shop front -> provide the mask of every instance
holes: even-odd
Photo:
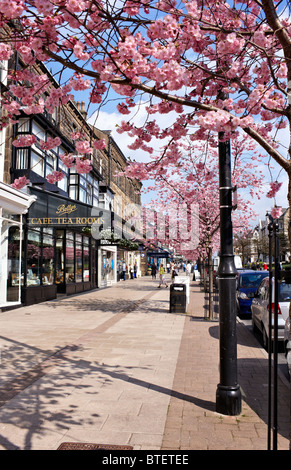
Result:
[[[99,248],[99,254],[98,259],[99,263],[99,267],[98,271],[99,275],[98,283],[100,287],[104,287],[109,286],[117,282],[117,245],[111,245],[101,244]]]
[[[95,216],[92,218],[92,206],[77,202],[70,199],[42,191],[31,187],[31,191],[37,198],[28,213],[23,236],[23,273],[22,300],[25,305],[29,305],[56,298],[59,293],[69,295],[86,291],[99,287],[98,278],[98,251],[99,241],[94,239],[91,235],[91,226],[105,223],[102,210],[99,217],[98,212],[94,207]]]
[[[4,183],[0,182],[0,309],[10,308],[16,306],[21,305],[22,286],[24,285],[24,279],[22,267],[23,249],[23,237],[24,233],[23,226],[23,221],[24,217],[32,203],[36,200],[36,197],[32,196],[21,191],[19,191]]]

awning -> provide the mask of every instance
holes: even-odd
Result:
[[[16,214],[21,215],[26,214],[30,206],[38,198],[29,194],[27,194],[22,191],[15,189],[11,186],[0,181],[0,208],[4,210],[8,214]]]

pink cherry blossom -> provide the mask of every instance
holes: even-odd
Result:
[[[282,214],[283,210],[282,212],[282,207],[279,207],[275,206],[275,207],[271,209],[271,215],[274,219],[278,219]]]
[[[275,181],[270,183],[270,189],[266,195],[266,197],[270,198],[274,198],[276,194],[279,190],[281,187],[283,183],[282,183]]]
[[[77,157],[76,159],[75,166],[76,171],[80,174],[85,173],[85,174],[90,172],[92,169],[92,164],[90,160]]]
[[[66,154],[64,155],[60,156],[61,160],[67,168],[72,168],[74,166],[75,158],[72,154]]]
[[[13,51],[10,45],[9,44],[1,43],[0,44],[0,60],[9,60],[13,53]]]
[[[40,143],[41,149],[46,150],[52,149],[61,145],[62,142],[60,138],[59,137],[51,138],[53,137],[48,137],[46,142],[42,141],[40,141]]]
[[[11,186],[16,189],[20,190],[21,189],[30,183],[30,182],[26,177],[25,175],[14,180],[14,182]]]
[[[93,146],[95,149],[99,149],[101,150],[106,148],[107,144],[106,145],[106,140],[104,139],[99,139],[101,140],[97,140],[93,142]]]
[[[64,177],[64,173],[61,171],[54,170],[51,174],[48,174],[46,178],[49,183],[53,184],[57,182],[62,180]]]
[[[16,147],[28,147],[36,143],[37,140],[35,136],[34,135],[26,134],[27,135],[22,135],[18,136],[18,138],[11,143]]]
[[[77,152],[84,154],[88,154],[92,153],[92,147],[90,147],[90,143],[87,141],[79,141],[75,144]]]

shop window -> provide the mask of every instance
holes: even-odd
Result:
[[[83,263],[82,258],[83,260],[82,251],[82,236],[77,234],[76,235],[76,249],[75,268],[76,278],[76,282],[82,282],[83,280]]]
[[[41,236],[40,229],[36,229],[34,230],[28,230],[27,241],[27,286],[32,286],[40,284],[41,274]]]
[[[68,283],[75,282],[74,259],[75,261],[74,238],[74,234],[70,232],[67,232],[66,235],[66,282]]]
[[[54,244],[53,230],[48,228],[43,230],[43,236],[42,259],[42,285],[52,285],[54,281],[54,257],[55,253]]]
[[[83,237],[83,281],[85,282],[89,282],[90,280],[90,256],[89,238],[87,237]]]
[[[102,280],[109,281],[114,280],[114,268],[115,270],[114,263],[114,254],[113,252],[102,249],[101,251],[102,259],[101,272],[101,276]]]
[[[19,267],[20,259],[20,231],[18,227],[13,226],[9,228],[8,243],[8,262],[7,269],[8,267],[7,286],[7,300],[12,301],[18,300],[19,296],[19,285],[20,265]],[[21,265],[21,286],[24,282],[23,262]]]

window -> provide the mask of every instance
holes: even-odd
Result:
[[[7,81],[7,72],[8,62],[6,61],[0,61],[0,82],[4,83],[5,82]]]
[[[45,141],[46,139],[46,133],[45,131],[37,122],[33,120],[32,123],[32,134],[35,135],[38,140],[42,140]]]
[[[68,192],[68,181],[69,169],[65,166],[60,158],[58,160],[58,169],[64,173],[64,178],[60,181],[57,184],[59,188],[66,192]],[[65,148],[59,147],[59,155],[60,157],[66,153],[64,149]]]
[[[27,286],[34,286],[40,284],[41,274],[41,228],[33,230],[28,230],[27,241]]]
[[[28,159],[29,153],[28,148],[17,148],[16,151],[16,156],[15,169],[27,169],[28,167]]]
[[[9,228],[8,237],[8,275],[7,277],[8,281],[7,285],[8,291],[8,295],[7,300],[18,300],[19,273],[20,251],[20,231],[18,227],[13,226]],[[23,271],[23,263],[21,263],[21,285],[23,285],[24,274]]]
[[[44,155],[40,153],[36,153],[35,151],[31,150],[31,156],[30,169],[39,175],[44,177],[45,175],[44,159]]]
[[[54,265],[55,253],[54,242],[53,229],[45,228],[43,230],[43,235],[42,258],[42,285],[52,285],[54,280]]]
[[[68,232],[67,231],[66,238],[66,281],[67,283],[71,283],[75,281],[74,260],[75,260],[74,239],[74,233]]]
[[[99,183],[96,178],[89,174],[80,175],[73,172],[75,170],[71,170],[69,178],[69,197],[73,199],[78,200],[86,204],[98,206],[99,198]]]
[[[20,118],[18,122],[18,133],[29,133],[30,131],[30,119],[28,118]]]
[[[41,150],[40,141],[46,141],[51,134],[47,132],[39,123],[34,120],[31,121],[29,118],[20,118],[18,125],[18,135],[29,133],[31,133],[37,138],[37,142],[30,147],[32,148],[17,148],[15,151],[16,156],[15,163],[15,169],[27,169],[29,168],[40,176],[44,177],[56,170],[62,171],[65,175],[63,179],[56,184],[61,189],[66,192],[68,191],[68,178],[69,172],[68,168],[64,165],[59,157],[67,152],[63,147],[58,147],[48,150]],[[29,162],[29,155],[30,157],[30,165]]]
[[[90,280],[90,274],[89,276],[90,270],[90,261],[89,252],[90,254],[89,238],[87,237],[83,237],[83,281],[85,282],[89,282]]]
[[[83,260],[82,247],[82,236],[78,234],[76,234],[76,249],[75,268],[76,278],[76,282],[82,282],[83,280],[83,265],[82,258]]]
[[[55,254],[54,233],[52,228],[39,228],[37,229],[29,229],[27,236],[27,286],[46,285],[52,285],[54,282],[54,266]]]
[[[51,150],[46,152],[45,165],[45,175],[51,174],[56,168],[57,162],[57,154]]]
[[[92,205],[96,207],[98,207],[99,201],[99,185],[98,181],[94,178],[93,191],[93,198]]]

